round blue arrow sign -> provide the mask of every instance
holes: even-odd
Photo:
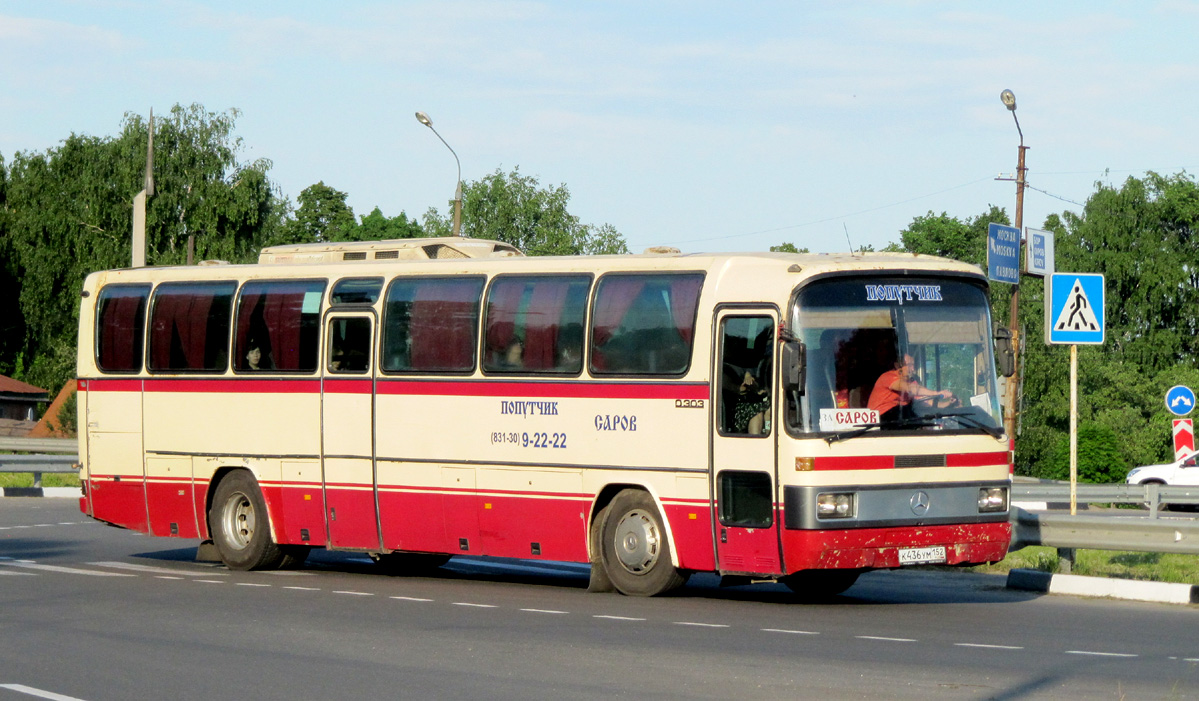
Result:
[[[1167,391],[1165,398],[1165,402],[1169,411],[1178,416],[1185,416],[1190,413],[1194,408],[1196,399],[1195,394],[1191,389],[1185,386],[1178,385],[1173,387]]]

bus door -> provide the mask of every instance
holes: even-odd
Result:
[[[713,416],[711,477],[717,562],[720,573],[781,574],[779,507],[776,503],[777,483],[776,437],[778,431],[776,373],[778,312],[775,308],[739,308],[718,309],[714,337]]]
[[[380,547],[374,452],[374,358],[376,320],[373,311],[333,312],[326,317],[322,379],[322,478],[329,547],[377,551]]]

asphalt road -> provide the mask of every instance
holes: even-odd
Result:
[[[714,577],[698,576],[675,595],[650,600],[586,592],[586,570],[576,565],[457,558],[432,577],[383,576],[362,555],[316,552],[301,571],[246,574],[194,561],[195,541],[156,539],[96,524],[78,513],[74,499],[0,499],[0,701],[37,699],[400,698],[404,699],[655,698],[852,699],[1199,698],[1199,607],[1078,599],[1007,591],[1001,577],[914,571],[871,573],[840,597],[816,602],[797,601],[781,586],[766,584],[720,589]]]

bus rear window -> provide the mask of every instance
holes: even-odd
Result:
[[[145,323],[145,312],[150,290],[150,285],[109,285],[100,291],[97,304],[96,325],[97,341],[95,349],[97,366],[103,372],[139,372],[142,366]]]
[[[391,372],[468,372],[474,370],[480,302],[484,277],[457,277],[450,278],[402,278],[394,280],[388,288],[384,312],[383,370]]]
[[[234,370],[247,372],[276,370],[314,372],[317,367],[320,305],[326,282],[319,280],[301,281],[250,281],[243,286],[239,301],[235,339]]]
[[[225,370],[228,362],[229,335],[232,299],[237,285],[233,282],[164,283],[156,288],[151,318],[149,366],[152,371],[193,372],[217,372]]]
[[[590,368],[593,374],[678,375],[687,371],[690,361],[698,301],[703,282],[703,275],[698,273],[678,274],[615,274],[602,277],[597,287],[592,320],[592,346]]]

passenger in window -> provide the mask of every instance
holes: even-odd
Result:
[[[913,415],[912,404],[916,401],[931,403],[943,408],[951,405],[957,401],[952,392],[948,389],[937,391],[931,390],[921,385],[915,375],[915,362],[911,355],[905,354],[901,362],[897,362],[895,369],[884,372],[875,383],[867,404],[868,408],[879,412],[880,422],[893,422]]]
[[[522,341],[519,337],[514,337],[505,349],[502,356],[501,365],[502,369],[512,370],[523,369],[524,363],[523,364],[524,345]]]
[[[253,371],[274,369],[269,353],[263,350],[264,345],[257,338],[251,338],[248,344],[248,349],[245,356],[246,363],[245,366],[247,370]]]
[[[767,419],[770,409],[770,398],[768,390],[760,386],[753,374],[749,370],[745,371],[734,408],[733,427],[733,433],[758,435],[769,432]]]

